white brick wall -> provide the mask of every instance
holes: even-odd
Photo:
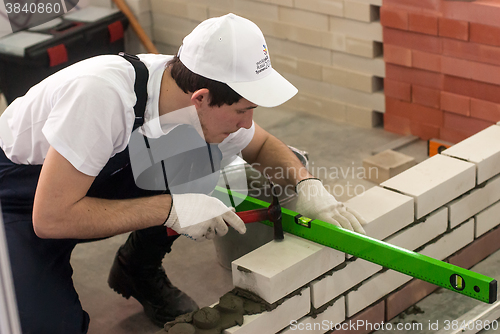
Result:
[[[344,321],[345,319],[345,301],[343,296],[334,302],[334,304],[321,313],[316,315],[316,317],[307,316],[292,324],[286,329],[279,334],[288,334],[304,332],[311,334],[319,334],[324,333],[335,327],[335,325]]]
[[[357,196],[352,198],[346,202],[346,206],[358,212],[364,217],[367,222],[364,228],[368,236],[381,240],[398,231],[413,222],[414,218],[414,203],[413,198],[376,186],[364,192],[362,196]]]
[[[412,279],[412,277],[392,270],[387,271],[376,275],[366,281],[358,288],[350,292],[346,296],[346,316],[351,317],[357,313],[405,283]]]
[[[480,184],[500,172],[500,144],[500,126],[496,125],[492,125],[486,129],[447,149],[442,152],[442,154],[459,158],[475,163],[477,167],[477,183]]]
[[[489,180],[484,187],[476,189],[452,202],[447,205],[449,209],[449,218],[450,228],[453,228],[464,221],[500,199],[500,176],[498,176]]]
[[[477,238],[500,224],[500,202],[497,202],[481,212],[476,215],[475,237]]]
[[[301,291],[301,294],[288,299],[282,304],[272,311],[259,314],[244,316],[244,322],[242,326],[235,326],[223,331],[224,334],[237,334],[276,333],[289,325],[293,321],[301,318],[310,311],[310,292],[308,287],[307,289]]]
[[[332,249],[293,235],[285,234],[285,239],[279,242],[273,241],[232,262],[233,285],[254,292],[269,303],[273,303],[313,280],[344,261],[345,257],[344,253]]]
[[[474,187],[475,183],[475,165],[471,163],[441,155],[436,155],[384,182],[380,185],[414,197],[415,201],[415,218],[418,219],[431,212]]]
[[[332,275],[328,275],[321,279],[311,282],[311,288],[312,295],[311,297],[312,305],[316,308],[320,307],[332,300],[382,269],[382,266],[376,264],[362,259],[357,259],[353,261],[348,261],[346,267],[337,271],[334,271]]]

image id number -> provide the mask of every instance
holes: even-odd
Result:
[[[11,3],[7,2],[5,3],[7,14],[15,13],[14,14],[24,13],[29,14],[33,14],[37,13],[41,14],[48,13],[61,13],[61,7],[60,3],[45,3],[47,4],[41,3],[29,3],[31,4]]]
[[[451,320],[444,320],[444,330],[459,330],[457,329],[466,330],[491,330],[489,329],[496,330],[500,327],[497,320],[490,321],[488,320],[483,321],[479,320],[462,321],[460,324],[458,320],[449,321]]]

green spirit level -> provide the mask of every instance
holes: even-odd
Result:
[[[407,250],[333,225],[322,221],[310,219],[290,210],[282,208],[282,219],[283,231],[338,250],[422,280],[465,295],[484,302],[491,303],[495,302],[497,298],[497,280],[424,255]],[[213,195],[224,201],[223,198],[236,197],[243,201],[238,206],[238,211],[249,210],[268,207],[269,203],[218,187],[217,187]],[[272,226],[271,222],[265,221],[261,223]]]

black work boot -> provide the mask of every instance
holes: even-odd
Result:
[[[152,322],[161,327],[167,322],[174,320],[177,316],[197,310],[198,307],[194,300],[174,286],[172,284],[166,275],[161,263],[163,257],[165,252],[156,250],[154,254],[149,254],[147,258],[141,254],[144,250],[137,251],[139,238],[133,232],[125,244],[118,250],[108,278],[108,284],[113,290],[127,298],[133,297],[139,301],[143,306],[146,314]]]

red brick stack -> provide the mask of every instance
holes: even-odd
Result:
[[[500,120],[500,0],[478,0],[474,2],[465,2],[437,0],[412,1],[408,0],[384,0],[381,10],[381,24],[383,25],[384,59],[386,63],[385,93],[386,99],[386,111],[384,117],[384,126],[387,131],[403,134],[414,134],[424,139],[437,138],[456,143],[478,132]]]

